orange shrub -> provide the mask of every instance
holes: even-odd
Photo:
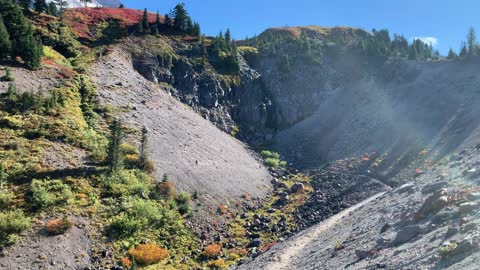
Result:
[[[126,258],[122,258],[121,261],[122,265],[129,269],[130,269],[130,268],[132,265],[132,261],[128,258],[124,257]]]
[[[211,261],[206,265],[212,269],[226,269],[226,265],[223,259],[216,259],[218,260]]]
[[[221,204],[218,208],[218,212],[221,214],[226,214],[228,211],[228,206],[222,204],[222,206]]]
[[[221,246],[217,244],[210,244],[212,245],[208,245],[204,250],[202,254],[206,257],[209,258],[215,258],[219,256],[221,251]]]
[[[173,198],[175,196],[176,192],[175,184],[171,182],[167,181],[168,182],[161,182],[157,184],[156,189],[159,195],[167,197],[169,198]]]
[[[152,243],[143,244],[139,245],[135,248],[129,250],[130,256],[137,262],[142,265],[146,265],[155,264],[166,258],[168,255],[167,249],[162,248]]]
[[[46,229],[49,234],[56,235],[62,234],[66,232],[71,228],[73,224],[72,223],[67,217],[60,219],[55,219],[48,221],[46,225]]]

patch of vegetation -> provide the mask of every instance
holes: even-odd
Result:
[[[65,218],[54,219],[47,222],[46,227],[47,232],[52,235],[58,235],[66,233],[73,225],[73,224],[67,217],[63,217]]]
[[[19,210],[7,210],[9,211],[0,212],[0,246],[3,245],[13,244],[16,240],[16,235],[20,233],[26,229],[30,226],[30,218],[26,217],[23,211]]]
[[[158,263],[168,257],[168,253],[167,249],[158,246],[152,243],[147,244],[141,244],[136,247],[129,250],[129,254],[135,262],[137,262],[141,265],[149,265]]]
[[[442,258],[444,258],[448,257],[451,253],[451,252],[457,248],[458,244],[455,242],[449,242],[448,244],[444,245],[442,245],[439,249],[440,254]]]
[[[72,198],[73,194],[69,186],[65,184],[60,180],[33,180],[30,185],[30,189],[31,197],[30,195],[31,205],[36,208],[42,209],[60,204],[68,203],[66,202]]]
[[[272,168],[276,168],[280,166],[281,167],[285,167],[286,165],[286,161],[282,161],[280,158],[280,156],[278,153],[267,150],[263,150],[262,152],[261,150],[261,155],[264,160],[265,165]]]

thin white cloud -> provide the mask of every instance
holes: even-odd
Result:
[[[415,37],[412,39],[418,39],[427,44],[432,44],[433,47],[437,46],[439,41],[438,38],[434,37],[427,36],[425,37]]]

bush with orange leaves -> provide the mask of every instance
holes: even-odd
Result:
[[[216,259],[218,260],[210,261],[207,265],[208,267],[212,269],[226,269],[227,267],[224,260],[222,259]]]
[[[220,255],[221,251],[221,246],[217,244],[211,244],[206,247],[202,253],[202,255],[208,258],[209,258],[213,259],[218,257]]]
[[[157,184],[156,189],[157,193],[162,196],[169,198],[171,198],[175,197],[176,191],[175,184],[171,182],[167,181],[163,182],[161,182]]]
[[[155,264],[165,259],[168,255],[168,250],[160,247],[155,244],[151,243],[146,243],[148,244],[143,244],[139,245],[135,248],[129,250],[129,255],[138,263],[142,265],[148,265]]]
[[[57,235],[62,234],[66,232],[72,227],[73,223],[66,217],[62,218],[56,219],[54,219],[47,222],[46,227],[47,232],[52,235]]]
[[[126,258],[122,258],[121,260],[121,264],[128,269],[130,269],[132,265],[132,261],[128,258],[124,257]]]
[[[219,205],[218,210],[219,213],[224,215],[225,214],[229,213],[228,212],[228,206],[227,206],[223,204],[221,205]]]

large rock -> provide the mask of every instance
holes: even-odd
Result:
[[[439,182],[427,185],[421,190],[422,194],[429,194],[439,190],[440,189],[444,188],[448,186],[448,182],[444,181],[440,182]]]
[[[421,227],[417,225],[412,225],[414,226],[408,226],[402,229],[398,232],[394,241],[395,244],[400,244],[408,241],[414,238],[420,234],[421,232]]]
[[[443,208],[448,205],[448,199],[447,190],[445,189],[440,189],[435,192],[429,197],[428,197],[420,208],[416,213],[415,216],[415,220],[420,220],[430,215],[436,214],[437,213]]]

